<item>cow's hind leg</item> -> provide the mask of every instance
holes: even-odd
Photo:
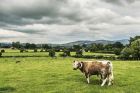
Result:
[[[103,85],[107,82],[107,78],[105,78],[102,83],[101,86],[105,86]]]
[[[108,86],[112,85],[112,79],[111,75],[109,75],[108,80]]]
[[[90,82],[90,75],[89,74],[85,74],[87,81],[88,85]]]

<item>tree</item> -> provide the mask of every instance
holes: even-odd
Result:
[[[49,52],[49,56],[51,57],[55,57],[55,50],[54,49],[50,49]]]
[[[67,56],[71,56],[70,51],[71,50],[65,49],[64,52],[66,55]]]
[[[79,45],[73,45],[73,49],[76,51],[81,49],[83,48]]]
[[[26,43],[25,45],[25,49],[30,49],[30,43]]]
[[[52,49],[50,48],[52,47],[47,44],[43,44],[42,47],[44,49]]]
[[[12,47],[17,48],[18,49],[22,47],[20,43],[21,42],[12,42]]]
[[[135,36],[133,39],[131,36],[129,41],[130,43],[129,42],[130,46],[132,42],[138,39],[140,39],[140,36]]]
[[[64,49],[63,52],[64,53],[59,55],[63,57],[71,56],[70,51],[69,49]]]
[[[76,56],[79,57],[83,56],[83,50],[81,49],[76,51]]]
[[[138,39],[130,43],[130,46],[125,47],[122,51],[121,54],[121,56],[127,59],[132,58],[136,59],[140,59],[140,39]]]
[[[96,44],[95,43],[91,45],[90,50],[92,52],[94,52],[98,50],[98,48]]]
[[[120,42],[115,42],[113,45],[114,48],[121,48],[119,49],[123,48],[123,44]]]
[[[132,42],[131,41],[131,46],[130,47],[134,50],[133,55],[134,57],[140,59],[140,39],[138,39],[136,40]]]
[[[126,59],[130,59],[128,58],[132,56],[133,57],[133,55],[132,55],[134,50],[133,49],[129,47],[125,47],[121,52],[121,57]]]
[[[1,58],[2,54],[0,51],[0,56]]]
[[[112,50],[113,48],[113,44],[108,44],[103,47],[107,50]]]
[[[34,49],[34,52],[37,52],[37,49]]]
[[[36,44],[30,44],[30,49],[36,49],[37,48]]]
[[[100,43],[96,45],[98,49],[99,50],[103,50],[104,49],[104,45]]]
[[[118,48],[114,48],[114,54],[119,55],[121,54],[121,50],[123,49]]]
[[[1,53],[4,53],[6,51],[3,49],[2,48]]]

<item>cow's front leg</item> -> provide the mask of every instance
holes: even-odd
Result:
[[[85,74],[87,81],[88,85],[90,83],[90,79],[89,81],[90,75],[89,74]]]

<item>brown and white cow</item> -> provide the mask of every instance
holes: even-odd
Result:
[[[103,60],[105,61],[74,61],[73,65],[73,69],[75,70],[79,69],[84,75],[85,73],[86,79],[87,77],[87,82],[90,83],[89,79],[91,75],[100,75],[101,77],[102,82],[101,86],[105,86],[104,85],[108,80],[108,85],[111,85],[113,82],[113,66],[111,62],[109,61]]]

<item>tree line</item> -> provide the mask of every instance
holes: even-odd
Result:
[[[129,44],[125,45],[121,44],[123,43],[117,42],[116,42],[112,44],[107,44],[105,45],[100,43],[98,44],[95,43],[87,45],[88,44],[78,45],[73,45],[72,47],[58,46],[53,47],[47,44],[42,44],[40,45],[32,43],[25,43],[23,44],[19,42],[13,42],[12,44],[12,48],[15,49],[15,48],[20,50],[20,52],[28,52],[28,49],[33,49],[35,53],[36,52],[49,52],[49,56],[53,57],[55,56],[55,52],[61,52],[59,51],[63,52],[63,53],[59,55],[63,57],[70,56],[71,56],[70,52],[75,52],[75,56],[73,57],[91,57],[89,56],[83,56],[83,52],[87,52],[102,53],[110,53],[118,55],[117,57],[118,59],[131,60],[129,59],[139,60],[140,58],[140,36],[136,36],[134,37],[130,37]],[[104,57],[100,55],[99,56],[95,56],[95,55],[90,58],[104,58]],[[3,52],[6,52],[3,50],[1,50],[0,54],[1,56]],[[37,50],[40,49],[40,51]],[[112,56],[111,58],[113,58]]]

